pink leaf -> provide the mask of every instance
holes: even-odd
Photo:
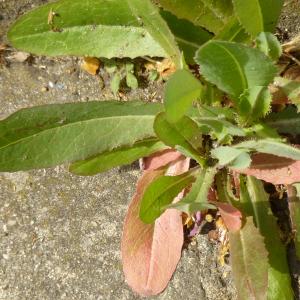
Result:
[[[236,171],[242,174],[249,175],[253,176],[257,178],[273,184],[291,184],[296,182],[300,182],[300,161],[297,161],[290,159],[269,154],[257,153],[252,156],[252,162],[250,168]]]
[[[139,210],[141,198],[146,188],[154,179],[163,174],[165,170],[149,170],[144,172],[137,185],[136,193],[128,209],[124,224],[121,248],[123,268],[126,280],[130,287],[141,296],[148,296],[158,294],[164,290],[176,268],[178,262],[181,256],[181,251],[183,243],[183,230],[181,212],[174,209],[168,209],[158,218],[154,224],[145,224],[139,218]],[[178,175],[188,170],[189,166],[189,159],[183,159],[172,164],[167,171],[168,175]],[[159,162],[153,162],[158,166]]]
[[[148,157],[143,159],[142,168],[144,170],[154,170],[166,165],[174,161],[176,161],[183,157],[181,153],[175,150],[171,149],[168,149],[155,153]]]
[[[231,205],[227,203],[220,202],[214,201],[210,201],[210,202],[218,207],[219,211],[224,222],[224,223],[229,231],[234,232],[240,230],[242,223],[241,219],[242,215],[240,211]]]

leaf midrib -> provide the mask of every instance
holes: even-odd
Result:
[[[44,35],[49,34],[54,36],[55,35],[61,34],[69,32],[73,32],[82,31],[83,28],[90,28],[95,24],[89,24],[89,25],[62,27],[61,29],[64,31],[60,32],[55,32],[51,30],[47,30],[38,32],[33,34],[26,34],[18,37],[12,36],[14,37],[9,39],[16,41],[28,38],[35,37],[39,37],[40,35]],[[94,28],[96,29],[90,30],[92,32],[99,28],[103,28],[109,31],[110,30],[111,31],[117,29],[122,30],[126,32],[134,30],[142,32],[141,33],[141,34],[145,33],[149,34],[149,32],[144,29],[144,28],[136,26],[118,25],[105,25],[99,24]]]

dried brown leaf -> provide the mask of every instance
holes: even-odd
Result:
[[[83,62],[81,65],[81,68],[87,72],[92,75],[96,75],[98,70],[99,70],[101,64],[99,59],[95,57],[84,57]]]

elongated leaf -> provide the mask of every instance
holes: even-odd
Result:
[[[180,201],[176,203],[172,204],[167,207],[171,208],[175,208],[187,213],[191,215],[195,212],[200,211],[205,209],[216,208],[208,202],[208,194],[212,184],[213,184],[215,173],[216,175],[216,168],[205,168],[200,170],[197,176],[196,180],[192,186],[190,192]]]
[[[273,79],[277,71],[271,60],[264,55],[260,50],[247,47],[241,44],[221,41],[209,41],[198,50],[195,59],[200,65],[201,72],[208,81],[218,86],[218,88],[236,98],[240,96],[245,90],[255,86],[267,86]]]
[[[167,145],[174,148],[180,146],[180,148],[187,151],[191,157],[195,159],[200,162],[203,160],[199,152],[202,142],[202,138],[201,133],[202,133],[197,125],[193,120],[186,116],[185,116],[176,123],[172,124],[166,120],[166,115],[163,111],[162,113],[158,114],[155,120],[154,127],[155,132],[159,138],[161,140]]]
[[[159,10],[152,4],[150,0],[124,0],[127,4],[136,19],[143,28],[144,26],[151,36],[164,50],[167,54],[174,62],[177,67],[182,67],[181,59],[181,55],[178,47],[175,41],[174,37],[166,23],[159,13]],[[114,11],[113,18],[116,18],[116,14]],[[137,43],[138,48],[141,46]],[[154,56],[153,54],[149,54],[147,55]],[[120,1],[117,2],[120,3]]]
[[[251,122],[260,118],[266,115],[270,111],[271,105],[272,97],[267,87],[263,86],[253,86],[244,92],[240,97],[240,101],[238,105],[240,114],[243,118],[245,123]]]
[[[172,275],[181,256],[181,250],[183,243],[183,231],[181,214],[179,211],[172,209],[167,210],[154,224],[145,224],[140,220],[139,215],[140,202],[145,190],[150,183],[164,172],[163,170],[157,170],[155,171],[146,171],[138,183],[136,193],[128,209],[124,224],[121,248],[122,252],[122,261],[123,269],[127,283],[132,287],[134,291],[143,296],[155,295],[161,292],[167,285]],[[176,166],[172,166],[173,175],[187,171],[190,163],[185,159],[186,163],[179,162]],[[157,156],[158,164],[161,159]]]
[[[299,259],[300,255],[300,196],[299,198],[300,184],[298,183],[292,186],[290,185],[287,187],[288,199],[290,215],[292,230],[294,234],[294,241],[296,249],[297,258]]]
[[[280,157],[268,154],[257,153],[251,156],[252,161],[250,167],[246,169],[235,170],[240,173],[253,176],[257,178],[273,184],[291,184],[296,182],[300,182],[300,161],[296,161],[288,158]]]
[[[279,141],[270,139],[264,139],[262,140],[252,140],[240,143],[235,145],[234,148],[239,149],[241,149],[249,151],[255,151],[264,153],[268,154],[272,154],[278,156],[284,157],[296,160],[300,160],[300,149]]]
[[[237,15],[242,25],[245,27],[246,31],[255,36],[263,31],[270,32],[274,32],[281,10],[283,4],[283,0],[233,0],[234,8]]]
[[[141,102],[131,102],[123,103],[112,101],[105,102],[94,102],[82,103],[49,105],[26,109],[17,112],[0,122],[0,171],[14,171],[48,167],[67,162],[84,159],[91,156],[112,150],[119,147],[129,146],[140,140],[155,137],[153,126],[155,115],[162,109],[161,105],[146,104]]]
[[[161,15],[167,23],[170,29],[175,36],[175,40],[178,44],[181,50],[183,51],[186,62],[191,64],[195,63],[194,59],[195,53],[201,45],[202,45],[213,37],[212,34],[201,27],[195,25],[191,22],[187,20],[183,19],[179,19],[174,15],[166,11],[161,10]]]
[[[173,176],[163,176],[159,177],[150,184],[145,191],[142,198],[141,202],[140,213],[140,217],[142,221],[148,224],[154,222],[167,208],[167,207],[181,191],[192,183],[196,178],[195,170],[192,170],[181,175]]]
[[[152,56],[169,56],[178,60],[179,52],[167,26],[160,16],[156,8],[147,0],[122,1],[116,0],[107,1],[103,0],[93,1],[69,0],[60,0],[60,1],[42,6],[23,16],[16,22],[8,33],[8,37],[14,47],[37,54],[50,55],[71,55],[104,57],[108,58],[117,57],[134,57],[147,55]],[[52,19],[51,24],[48,24],[48,16],[51,11],[55,14]],[[144,17],[151,15],[151,19]],[[155,29],[154,22],[158,25]]]
[[[230,249],[230,257],[234,281],[240,299],[250,299],[263,300],[267,299],[268,273],[268,254],[265,248],[264,240],[257,229],[254,225],[252,217],[247,217],[245,226],[240,231],[233,233],[229,233]]]
[[[287,108],[279,112],[273,113],[272,113],[267,117],[266,122],[268,125],[274,128],[280,133],[286,133],[290,134],[294,136],[300,134],[300,115],[297,111],[296,107],[290,106],[287,107]]]
[[[101,154],[91,157],[85,160],[75,162],[70,165],[69,171],[75,174],[80,175],[90,176],[102,172],[104,172],[114,167],[129,164],[133,162],[142,157],[146,157],[155,152],[160,151],[167,148],[164,144],[156,139],[140,141],[128,147],[117,148],[109,152],[105,152]]]
[[[276,36],[269,32],[262,32],[257,36],[256,41],[257,47],[274,61],[276,62],[280,57],[282,53],[281,45],[276,37]]]
[[[182,0],[156,0],[155,2],[159,3],[165,10],[169,11],[175,15],[179,18],[183,18],[188,20],[195,24],[206,28],[211,32],[215,33],[219,31],[224,25],[232,13],[232,6],[231,1],[227,0],[217,1],[219,0],[188,0],[190,1]]]
[[[269,204],[268,197],[264,190],[262,182],[253,177],[248,176],[245,183],[243,179],[240,180],[241,201],[243,204],[243,212],[249,216],[253,216],[255,225],[263,236],[265,240],[265,245],[268,252],[268,296],[264,299],[293,299],[293,292],[291,286],[291,280],[287,263],[285,247],[280,240],[276,221],[270,209]],[[259,259],[259,263],[263,263],[263,261]]]
[[[164,103],[166,111],[166,116],[169,122],[174,123],[181,119],[192,104],[200,95],[202,90],[202,84],[187,70],[183,69],[179,70],[172,75],[168,81],[165,88]]]

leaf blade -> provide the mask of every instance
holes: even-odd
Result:
[[[115,101],[106,101],[102,102],[96,102],[49,105],[21,110],[0,122],[0,170],[7,171],[26,170],[32,168],[44,168],[71,161],[78,160],[122,146],[128,146],[139,140],[154,137],[153,124],[155,116],[162,109],[162,105],[155,105],[138,102],[119,103]]]
[[[273,184],[292,184],[296,182],[300,182],[300,162],[290,159],[267,154],[257,153],[251,156],[252,161],[250,167],[246,169],[235,170],[239,173],[247,175],[256,177],[257,178]]]
[[[240,231],[234,233],[230,232],[229,234],[229,238],[231,250],[231,263],[233,275],[238,294],[241,299],[266,299],[267,291],[268,277],[267,252],[264,245],[264,240],[257,229],[254,225],[252,217],[247,217],[246,223]]]
[[[137,184],[136,193],[130,204],[125,218],[122,237],[121,247],[123,271],[127,282],[132,289],[142,296],[147,296],[159,294],[167,285],[172,275],[181,256],[181,250],[183,243],[183,230],[181,216],[179,212],[175,210],[168,210],[157,220],[155,224],[146,224],[141,221],[139,217],[139,208],[141,198],[146,188],[151,181],[162,174],[165,171],[159,170],[154,171],[146,171]],[[161,269],[159,266],[165,266]],[[159,242],[163,239],[163,243]]]
[[[132,163],[138,159],[144,157],[146,157],[158,151],[166,149],[166,147],[163,143],[154,139],[152,140],[148,140],[136,142],[132,146],[114,149],[113,151],[107,152],[79,161],[72,163],[69,168],[70,172],[77,175],[89,176],[104,172],[110,169],[118,166],[125,165]]]
[[[233,96],[234,100],[240,96],[245,90],[254,86],[267,86],[273,79],[277,71],[271,60],[265,56],[262,52],[257,49],[247,47],[241,44],[230,42],[218,41],[210,41],[201,47],[196,54],[195,59],[200,65],[203,76],[210,82],[218,86],[218,88],[232,96]]]
[[[165,108],[166,112],[166,116],[169,122],[174,123],[180,120],[184,115],[192,104],[200,95],[203,87],[199,80],[198,80],[187,70],[183,69],[179,70],[172,75],[168,81],[165,88],[164,103]]]
[[[261,32],[265,31],[269,32],[273,32],[277,23],[283,4],[282,0],[275,1],[269,0],[246,0],[248,1],[240,0],[233,0],[234,9],[241,23],[249,33],[253,36],[255,36]],[[252,22],[254,18],[255,22]]]
[[[267,299],[274,299],[278,298],[283,299],[293,299],[293,291],[291,287],[291,279],[289,273],[289,269],[286,257],[286,250],[280,239],[276,222],[276,220],[273,216],[269,206],[268,196],[264,190],[262,182],[251,176],[247,176],[247,179],[240,178],[240,183],[241,201],[243,204],[243,212],[248,215],[253,216],[255,224],[265,240],[266,249],[268,250],[268,292]]]
[[[145,29],[135,15],[127,1],[112,0],[112,1],[99,0],[96,5],[94,1],[67,0],[62,0],[57,2],[44,5],[21,17],[13,26],[8,33],[8,37],[10,41],[16,48],[20,48],[32,53],[53,56],[64,55],[90,56],[111,58],[114,57],[128,57],[132,58],[145,55],[154,56],[166,56],[173,55],[175,44],[168,43],[168,47],[160,44],[149,28]],[[147,1],[140,2],[144,9],[156,11],[155,7]],[[48,16],[51,9],[55,13],[52,26],[47,23]],[[166,26],[162,25],[165,31],[167,31]],[[140,47],[135,47],[137,43]],[[129,4],[134,5],[131,1]]]
[[[215,33],[219,31],[225,24],[227,19],[232,15],[232,6],[231,1],[226,0],[221,2],[222,1],[198,0],[193,0],[189,1],[179,0],[174,1],[170,0],[159,0],[155,2],[157,2],[166,10],[171,12],[179,18],[187,19],[196,25],[202,26],[207,29],[211,32]]]

